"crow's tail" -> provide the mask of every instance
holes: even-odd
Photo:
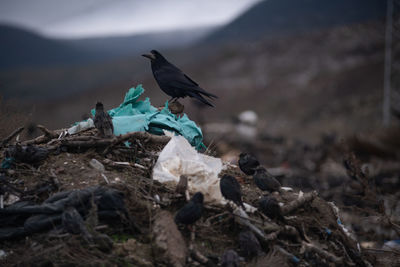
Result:
[[[194,93],[196,93],[207,96],[207,97],[212,98],[218,98],[217,96],[213,94],[206,91],[200,87],[196,86],[198,87],[192,89],[196,92]]]
[[[208,105],[209,106],[214,107],[213,105],[202,96],[199,93],[195,92],[190,92],[189,95],[190,96],[197,99],[198,100],[204,104]]]

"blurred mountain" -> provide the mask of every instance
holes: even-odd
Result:
[[[215,31],[206,38],[205,42],[216,43],[214,42],[240,41],[248,39],[272,38],[278,36],[302,33],[325,28],[380,19],[385,16],[386,8],[386,1],[380,0],[298,0],[269,0],[260,2],[227,25]]]
[[[22,68],[37,66],[63,66],[73,64],[79,64],[96,62],[115,59],[124,56],[132,56],[144,51],[148,51],[154,49],[178,48],[192,43],[210,32],[212,28],[200,28],[167,32],[153,33],[136,35],[79,39],[53,39],[44,37],[28,30],[6,25],[0,25],[0,67],[1,69]]]
[[[11,26],[1,25],[0,28],[0,68],[12,68],[30,66],[64,64],[77,63],[95,58],[93,54],[88,54],[68,45],[61,41],[57,40],[48,39],[28,30]]]
[[[184,46],[191,45],[201,38],[209,34],[214,28],[212,27],[201,27],[188,30],[181,30],[153,33],[133,35],[124,36],[108,37],[91,38],[66,40],[66,42],[76,48],[89,52],[97,52],[112,58],[124,56],[134,56],[140,53],[149,51],[152,49],[161,49],[178,48]]]

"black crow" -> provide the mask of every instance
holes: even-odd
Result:
[[[198,192],[193,195],[193,196],[190,201],[183,206],[177,213],[175,217],[175,222],[177,223],[186,224],[186,225],[195,223],[201,216],[203,211],[203,201],[204,197],[202,193]]]
[[[220,188],[221,192],[225,199],[230,200],[244,208],[243,202],[242,200],[242,196],[240,184],[238,182],[235,177],[228,175],[224,175],[220,180]]]
[[[261,212],[262,212],[270,218],[273,219],[278,219],[284,222],[285,221],[283,215],[282,217],[281,209],[278,202],[275,197],[269,196],[264,196],[259,202],[259,208]]]
[[[207,92],[198,85],[198,84],[185,74],[178,68],[169,62],[156,50],[153,50],[148,54],[141,55],[151,60],[151,66],[153,74],[160,88],[168,95],[172,97],[170,101],[174,99],[175,100],[178,98],[183,98],[187,96],[194,98],[207,105],[213,106],[210,102],[203,97],[204,96],[211,98],[218,98],[215,95]]]
[[[267,171],[264,167],[260,166],[258,167],[257,167],[254,176],[253,174],[253,178],[257,187],[263,191],[267,191],[271,192],[275,191],[279,191],[281,187],[281,185],[278,180]]]
[[[97,128],[101,136],[105,137],[109,137],[113,136],[114,129],[111,116],[106,112],[104,110],[103,104],[99,102],[96,105],[96,113],[94,119],[94,124],[96,128]]]
[[[239,156],[239,162],[238,160],[239,168],[247,175],[252,175],[255,173],[255,169],[260,165],[259,161],[252,155],[247,153],[241,153]]]
[[[225,251],[221,258],[221,266],[224,267],[238,267],[239,265],[239,257],[237,253],[234,250],[230,249]]]
[[[239,237],[239,244],[240,250],[243,256],[248,260],[252,258],[261,254],[262,254],[262,250],[260,244],[258,240],[255,236],[250,230],[248,230],[240,232]]]

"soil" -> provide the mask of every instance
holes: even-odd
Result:
[[[186,203],[185,196],[174,194],[174,184],[164,185],[152,180],[152,169],[164,145],[143,139],[130,140],[133,149],[127,150],[123,144],[110,147],[105,155],[105,147],[80,148],[60,146],[55,148],[54,143],[61,144],[51,140],[35,145],[51,148],[49,156],[37,166],[17,162],[13,168],[2,170],[9,184],[18,190],[8,190],[5,195],[6,205],[14,201],[16,196],[22,200],[28,199],[39,204],[56,192],[72,189],[80,189],[93,185],[101,185],[115,188],[123,192],[128,213],[140,232],[125,224],[118,221],[107,223],[100,221],[96,228],[97,233],[111,237],[114,245],[110,248],[88,243],[79,235],[60,233],[59,227],[20,239],[0,241],[0,247],[7,255],[0,258],[0,266],[162,266],[174,265],[168,255],[178,255],[180,261],[185,254],[184,266],[217,266],[223,251],[233,249],[239,253],[238,235],[244,228],[233,215],[231,206],[220,206],[207,203],[202,217],[195,225],[195,240],[191,236],[191,231],[186,227],[173,225],[165,226],[163,222],[172,220],[172,216]],[[343,142],[322,140],[320,144],[311,147],[304,144],[289,142],[278,143],[266,142],[269,151],[281,151],[279,158],[269,156],[259,149],[251,151],[260,156],[260,162],[269,167],[280,166],[271,170],[284,186],[291,186],[292,190],[272,193],[284,207],[308,192],[318,190],[318,196],[285,216],[285,222],[271,220],[259,212],[249,213],[250,222],[262,230],[269,240],[260,238],[263,254],[253,259],[244,259],[239,266],[292,266],[294,257],[299,259],[298,266],[395,266],[400,264],[399,252],[381,248],[384,241],[399,239],[398,188],[400,184],[398,149],[386,145],[391,138],[374,138],[380,142],[371,143],[365,136],[362,145],[350,141]],[[261,196],[266,193],[256,187],[251,177],[244,175],[235,164],[226,164],[226,168],[220,175],[228,173],[236,177],[241,184],[244,202],[256,207]],[[156,241],[160,236],[162,232],[168,245],[161,253]],[[89,164],[93,158],[105,165],[105,172],[95,169]],[[390,158],[383,158],[374,154],[373,146],[380,148]],[[130,162],[128,167],[114,166],[109,162]],[[224,144],[232,150],[241,150],[240,145]],[[194,254],[192,249],[206,258],[206,264]],[[95,136],[97,130],[91,130],[80,135]],[[4,159],[6,147],[1,149],[0,161]],[[167,220],[157,220],[164,211]],[[213,153],[223,156],[217,147]],[[181,251],[187,248],[192,248],[188,253]],[[271,231],[270,225],[278,228]],[[343,150],[344,143],[348,151]],[[343,160],[347,160],[347,165],[343,164]],[[368,153],[362,152],[368,148]]]

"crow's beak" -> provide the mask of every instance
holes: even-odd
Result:
[[[151,59],[149,60],[154,60],[155,58],[156,57],[152,54],[143,54],[142,56]]]

